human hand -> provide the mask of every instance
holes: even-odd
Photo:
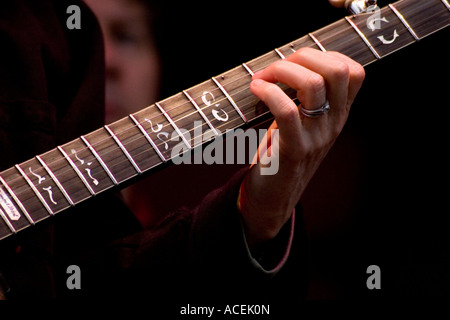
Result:
[[[252,92],[266,104],[275,118],[270,129],[278,129],[279,139],[272,139],[268,136],[269,144],[260,156],[261,157],[273,152],[279,156],[279,168],[275,175],[261,175],[261,161],[254,165],[244,179],[241,185],[238,205],[243,218],[248,243],[250,247],[274,238],[282,227],[289,219],[293,211],[308,183],[340,133],[347,119],[351,105],[364,80],[365,74],[363,67],[351,59],[337,52],[324,52],[304,47],[286,59],[277,62],[254,75],[251,87]],[[328,101],[331,109],[328,113],[315,118],[309,118],[301,115],[297,106],[275,82],[283,83],[297,91],[297,97],[303,108],[311,110],[319,108]]]

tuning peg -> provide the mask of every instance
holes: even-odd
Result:
[[[355,14],[374,11],[377,7],[377,0],[347,0],[345,3],[345,7],[350,13]]]

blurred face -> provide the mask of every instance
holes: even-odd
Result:
[[[157,99],[159,78],[159,60],[152,33],[149,26],[147,8],[135,0],[85,0],[96,15],[100,23],[104,35],[105,47],[106,77],[106,111],[105,122],[109,123],[135,112],[151,104]]]

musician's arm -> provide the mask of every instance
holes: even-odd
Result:
[[[273,64],[253,77],[251,89],[270,109],[275,118],[272,128],[271,142],[265,151],[260,154],[261,161],[251,169],[244,179],[240,191],[239,206],[245,226],[247,241],[253,247],[273,239],[291,217],[293,211],[310,180],[340,133],[347,119],[350,107],[363,81],[365,74],[362,66],[349,58],[336,52],[324,52],[304,47],[286,59]],[[283,83],[297,90],[297,97],[305,109],[318,109],[328,101],[331,109],[328,113],[316,118],[307,118],[301,115],[297,106],[275,83]],[[264,174],[264,164],[270,159],[277,162],[276,171]]]

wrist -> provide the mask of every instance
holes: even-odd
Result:
[[[242,219],[247,242],[250,248],[263,244],[275,238],[286,223],[291,217],[295,207],[289,208],[284,208],[280,210],[274,207],[269,203],[263,203],[263,201],[254,201],[254,197],[251,196],[247,178],[244,178],[239,189],[237,200],[237,207]]]

